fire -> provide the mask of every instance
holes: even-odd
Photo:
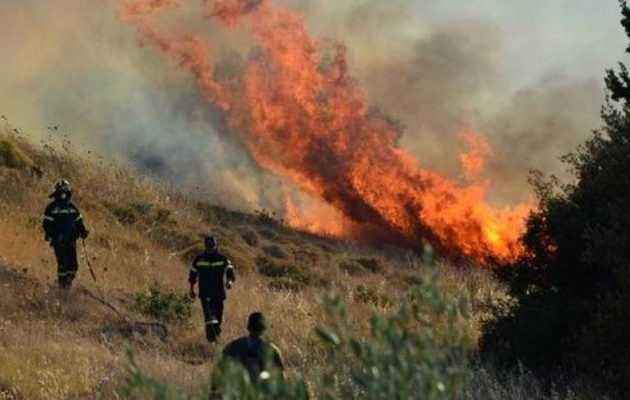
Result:
[[[150,45],[193,75],[210,101],[225,112],[229,122],[260,166],[291,180],[306,192],[332,206],[349,220],[371,231],[375,230],[415,248],[428,239],[440,250],[450,255],[470,257],[481,263],[512,260],[523,251],[518,239],[524,227],[524,218],[532,207],[526,204],[512,208],[494,209],[485,200],[487,183],[459,185],[440,174],[420,167],[410,154],[395,143],[399,132],[387,119],[370,112],[363,92],[350,77],[344,47],[338,46],[335,57],[328,63],[323,62],[318,41],[307,34],[303,19],[295,12],[273,6],[270,0],[205,0],[205,15],[227,27],[248,26],[260,50],[240,77],[217,82],[211,60],[211,45],[194,32],[169,33],[157,27],[154,17],[156,12],[177,5],[177,0],[121,0],[120,18],[136,27],[141,34],[143,44]],[[460,159],[470,177],[479,172],[491,150],[482,138],[471,131],[464,131],[463,137],[474,149]],[[288,201],[289,219],[295,225],[309,226],[312,230],[330,228],[331,223],[300,223],[300,219],[321,220],[322,215],[306,217],[304,212]]]
[[[307,204],[302,203],[298,204],[290,195],[285,195],[286,223],[290,227],[315,233],[340,238],[347,235],[350,223],[344,220],[344,216],[339,214],[332,206],[328,209],[315,203]]]
[[[460,155],[460,162],[466,179],[473,181],[484,168],[488,157],[492,156],[494,152],[492,148],[484,138],[473,130],[471,129],[465,129],[460,132],[459,139],[465,142],[471,147],[470,152]]]

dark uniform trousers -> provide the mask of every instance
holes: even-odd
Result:
[[[70,286],[75,278],[78,268],[76,244],[76,241],[72,240],[73,241],[65,241],[54,243],[53,247],[58,266],[58,280],[61,287],[65,288]]]
[[[221,325],[223,316],[224,304],[224,300],[215,298],[206,297],[200,299],[204,316],[206,337],[208,341],[213,342],[217,340],[221,332]]]

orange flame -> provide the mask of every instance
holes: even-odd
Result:
[[[417,247],[428,238],[442,251],[454,256],[467,256],[482,262],[512,260],[524,251],[517,240],[524,227],[524,218],[532,207],[528,205],[494,210],[485,200],[486,184],[460,186],[438,173],[421,168],[409,153],[397,146],[398,129],[384,118],[369,112],[364,94],[350,77],[344,47],[338,46],[335,59],[323,68],[318,41],[307,34],[302,17],[294,12],[272,6],[271,0],[205,0],[206,15],[229,27],[248,23],[260,49],[259,55],[251,61],[243,75],[236,80],[216,82],[208,42],[192,33],[173,35],[157,28],[152,18],[154,12],[176,5],[177,0],[123,0],[119,18],[136,26],[142,36],[142,40],[176,62],[196,78],[207,98],[226,113],[230,125],[239,133],[255,160],[263,167],[292,180],[303,190],[333,206],[352,222],[378,229],[410,246]],[[475,173],[483,166],[489,147],[478,135],[465,131],[463,138],[473,145],[473,152],[461,158],[466,169]],[[295,217],[292,223],[298,225],[304,214],[288,203],[288,207]],[[313,230],[325,225],[310,224]]]
[[[484,138],[476,132],[471,129],[464,129],[459,134],[459,139],[465,142],[471,147],[470,152],[460,155],[460,162],[466,179],[470,181],[474,180],[485,167],[488,157],[492,156],[494,152],[492,148]]]
[[[315,233],[339,238],[349,235],[348,228],[349,223],[345,221],[343,215],[339,215],[335,209],[330,209],[314,204],[298,204],[290,195],[286,195],[285,199],[286,217],[285,222],[290,227]]]

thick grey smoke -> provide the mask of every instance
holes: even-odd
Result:
[[[549,173],[553,173],[566,180],[570,178],[567,173],[567,166],[562,164],[559,158],[567,152],[575,149],[590,133],[591,129],[599,126],[599,113],[604,100],[604,95],[600,78],[576,78],[554,75],[542,79],[537,85],[521,89],[515,93],[508,103],[483,124],[483,131],[493,133],[492,141],[500,151],[488,166],[488,173],[494,182],[511,182],[511,185],[499,185],[494,195],[505,201],[512,201],[524,195],[527,170],[534,168]]]
[[[501,19],[447,6],[454,1],[420,0],[350,0],[342,2],[307,0],[280,0],[283,4],[303,11],[309,31],[322,39],[344,43],[348,48],[352,70],[373,105],[399,119],[407,127],[400,143],[418,157],[421,164],[458,176],[458,151],[466,149],[456,140],[459,129],[470,126],[480,130],[496,148],[497,157],[491,162],[488,174],[496,183],[492,193],[497,202],[521,201],[527,193],[526,174],[533,167],[559,173],[557,158],[580,142],[598,123],[598,110],[602,100],[601,69],[610,64],[607,58],[600,67],[577,71],[569,79],[563,75],[570,66],[562,53],[544,60],[545,70],[538,59],[526,55],[535,53],[535,48],[523,48],[523,62],[532,62],[531,77],[515,67],[513,41],[519,31],[501,25]],[[226,129],[222,116],[204,100],[189,76],[139,44],[133,28],[116,20],[116,1],[98,0],[88,4],[83,0],[3,0],[0,19],[0,112],[29,132],[44,135],[47,125],[59,124],[76,142],[113,157],[128,160],[187,187],[200,187],[217,201],[244,209],[261,207],[283,209],[284,191],[293,191],[292,186],[258,169],[240,143]],[[203,25],[206,34],[213,37],[224,71],[238,67],[248,51],[246,32],[226,33],[206,24],[196,12],[199,2],[187,2],[165,24],[177,29],[179,23]],[[622,51],[611,47],[612,55]]]

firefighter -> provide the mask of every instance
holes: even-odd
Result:
[[[206,236],[204,240],[205,247],[205,251],[194,259],[191,266],[189,275],[190,291],[190,297],[194,299],[197,295],[195,291],[195,286],[198,282],[198,296],[200,299],[204,316],[206,337],[209,342],[216,342],[221,332],[221,326],[223,315],[223,304],[226,297],[226,289],[230,290],[235,280],[234,268],[228,258],[221,254],[218,250],[217,240],[212,236]]]
[[[263,339],[263,335],[267,327],[266,321],[262,313],[258,312],[254,312],[248,317],[247,327],[249,335],[241,337],[229,343],[223,350],[223,355],[228,358],[238,362],[243,365],[247,371],[251,382],[255,384],[261,380],[269,379],[271,370],[279,371],[281,378],[283,373],[284,368],[280,353],[276,346]]]
[[[71,201],[72,193],[68,180],[62,179],[55,184],[54,191],[49,196],[52,200],[45,209],[43,219],[43,228],[45,235],[45,239],[53,247],[58,267],[58,283],[60,288],[69,290],[76,275],[78,268],[76,245],[76,240],[80,238],[84,239],[88,237],[89,232],[86,228],[81,214],[78,209]]]

